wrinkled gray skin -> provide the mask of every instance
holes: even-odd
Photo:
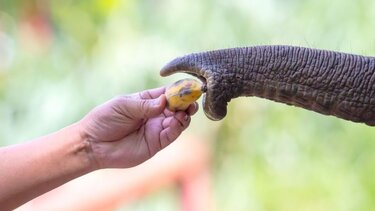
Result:
[[[175,59],[162,68],[161,75],[166,76],[178,72],[185,72],[197,77],[206,83],[207,91],[204,97],[204,112],[211,120],[219,120],[225,117],[227,112],[227,103],[233,98],[241,96],[254,96],[261,97],[325,114],[356,122],[361,122],[371,126],[375,125],[375,57],[369,57],[323,50],[286,46],[258,46],[228,49],[192,54]]]

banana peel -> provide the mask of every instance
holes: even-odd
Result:
[[[206,91],[206,87],[200,82],[196,80],[192,79],[183,79],[174,83],[168,87],[167,88],[165,92],[166,97],[167,101],[167,109],[173,112],[186,110],[189,106],[190,105],[200,98],[201,95]]]

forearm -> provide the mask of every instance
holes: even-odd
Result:
[[[75,124],[52,134],[45,136],[23,144],[2,148],[0,148],[0,207],[7,210],[14,208],[52,189],[61,185],[70,180],[94,170],[89,154],[90,148],[89,144],[80,134],[78,130],[78,126]]]

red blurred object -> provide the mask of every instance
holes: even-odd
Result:
[[[22,2],[23,3],[19,28],[20,38],[23,46],[27,51],[31,51],[33,53],[42,53],[48,51],[52,43],[53,39],[53,31],[50,19],[50,15],[48,1],[44,0],[27,0]]]

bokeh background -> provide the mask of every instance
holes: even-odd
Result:
[[[193,0],[187,1],[165,0],[94,0],[90,1],[0,0],[0,146],[19,143],[52,132],[82,118],[91,108],[119,94],[125,94],[168,84],[187,75],[182,74],[164,78],[159,77],[159,69],[171,59],[188,53],[222,48],[254,45],[285,44],[341,51],[358,54],[375,55],[375,0],[350,0],[247,0]],[[212,149],[212,161],[211,172],[213,196],[216,210],[374,210],[375,203],[375,129],[361,124],[357,124],[269,101],[253,98],[240,98],[232,101],[229,106],[228,116],[221,122],[213,122],[207,119],[201,110],[193,119],[192,124],[186,133],[201,134]],[[119,208],[119,210],[174,210],[179,207],[174,187],[168,187],[135,202]]]

